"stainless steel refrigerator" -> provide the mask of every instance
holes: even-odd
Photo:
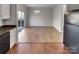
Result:
[[[64,39],[63,37],[64,41],[63,42],[65,47],[69,48],[71,53],[79,53],[79,11],[75,11],[77,12],[71,12],[67,15],[65,15],[64,20]]]

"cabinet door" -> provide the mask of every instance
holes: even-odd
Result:
[[[16,45],[16,28],[15,28],[11,30],[10,31],[10,50],[14,45],[15,43]]]
[[[1,7],[1,18],[4,19],[9,19],[10,17],[10,4],[2,4]]]
[[[10,47],[10,36],[9,32],[6,33],[0,36],[0,54],[2,54],[7,53]]]
[[[67,7],[68,10],[74,10],[78,9],[79,11],[79,4],[68,4]]]

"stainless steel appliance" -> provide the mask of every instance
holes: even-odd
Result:
[[[70,48],[70,52],[73,53],[79,53],[79,11],[77,11],[73,12],[69,13],[71,14],[65,15],[64,20],[65,18],[64,25],[64,42],[63,42],[65,46],[66,47]]]

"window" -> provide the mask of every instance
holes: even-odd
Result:
[[[18,18],[19,20],[23,20],[24,18],[24,12],[20,11],[18,11]]]

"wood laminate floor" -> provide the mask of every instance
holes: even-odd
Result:
[[[62,42],[61,35],[61,33],[57,31],[54,27],[29,27],[22,30],[22,31],[18,33],[18,42]]]
[[[8,50],[8,54],[62,54],[65,53],[63,54],[69,53],[69,50],[64,48],[64,46],[62,40],[61,38],[60,40],[61,36],[61,35],[55,28],[51,27],[28,27],[30,28],[26,28],[22,30],[19,34],[19,41],[18,39],[19,43],[13,47],[9,52]]]
[[[32,42],[34,43],[20,43],[16,45],[9,51],[8,50],[8,54],[69,54],[69,50],[64,48],[64,45],[61,43],[53,43],[47,42],[49,43],[41,42],[43,43],[39,42],[36,42],[38,43]]]

